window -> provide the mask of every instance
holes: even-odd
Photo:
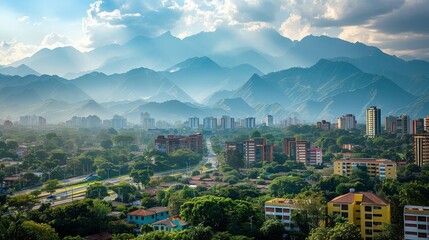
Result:
[[[276,208],[275,211],[278,212],[282,212],[282,209],[280,208]]]
[[[419,224],[418,227],[418,229],[425,230],[426,230],[426,226],[421,224]]]
[[[372,210],[371,206],[365,206],[365,211],[368,212],[372,211]]]
[[[405,218],[405,220],[412,221],[416,221],[417,219],[417,217],[415,216],[410,216],[406,215]]]
[[[348,210],[348,205],[341,205],[341,210]]]
[[[376,226],[382,225],[382,223],[380,222],[373,222],[373,225]]]
[[[340,207],[340,204],[333,204],[333,207]]]
[[[382,217],[382,214],[373,214],[374,217]]]
[[[365,232],[366,235],[372,235],[373,231],[370,229],[366,229]]]
[[[417,224],[415,224],[405,223],[405,226],[408,227],[417,227]]]
[[[345,218],[348,218],[348,213],[347,212],[343,212],[342,214],[341,212],[341,216]]]
[[[382,208],[379,206],[374,206],[373,208],[377,210],[380,210]]]
[[[372,222],[365,222],[365,226],[368,227],[372,227],[373,223],[372,225]]]
[[[267,212],[274,212],[274,208],[270,207],[268,207],[264,210]]]
[[[365,214],[365,219],[372,219],[372,215],[370,214]]]
[[[426,238],[427,236],[427,234],[425,233],[418,233],[418,237],[421,238]]]
[[[418,218],[418,222],[419,221],[425,222],[426,221],[426,217],[422,216],[419,216]]]

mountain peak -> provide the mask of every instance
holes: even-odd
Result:
[[[173,66],[169,68],[165,71],[171,72],[180,71],[178,70],[185,69],[195,69],[199,68],[204,69],[213,69],[217,70],[217,69],[221,68],[218,64],[208,57],[207,56],[204,56],[200,57],[196,57],[190,58]]]

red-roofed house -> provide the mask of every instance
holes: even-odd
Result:
[[[162,220],[170,217],[168,211],[169,210],[165,207],[153,207],[145,210],[143,209],[136,210],[127,214],[127,223],[133,223],[139,226],[146,224],[151,224],[160,220]]]

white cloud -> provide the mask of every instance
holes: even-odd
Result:
[[[311,27],[309,23],[305,22],[300,15],[295,14],[291,14],[288,19],[281,24],[279,31],[281,34],[293,40],[300,40],[311,33]]]
[[[34,45],[29,45],[18,42],[17,43],[16,40],[9,42],[2,41],[0,45],[0,65],[6,65],[19,60],[26,57],[31,56],[34,52],[38,50],[38,47]]]
[[[41,43],[41,47],[46,48],[50,48],[50,49],[67,46],[73,45],[73,41],[67,37],[63,35],[60,35],[55,33],[51,33],[47,35],[44,38]]]
[[[19,17],[17,20],[18,22],[23,23],[28,23],[29,19],[29,16],[21,16],[23,17]]]

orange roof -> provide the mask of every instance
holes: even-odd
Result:
[[[168,208],[164,207],[153,207],[145,210],[143,209],[136,210],[132,212],[128,213],[128,215],[133,216],[151,216],[157,213],[166,212],[168,212]]]
[[[361,199],[361,205],[371,205],[386,206],[390,204],[385,200],[378,196],[372,193],[368,192],[357,192],[355,193],[351,192],[337,197],[331,200],[330,203],[350,204],[356,201],[355,195],[362,195]]]

